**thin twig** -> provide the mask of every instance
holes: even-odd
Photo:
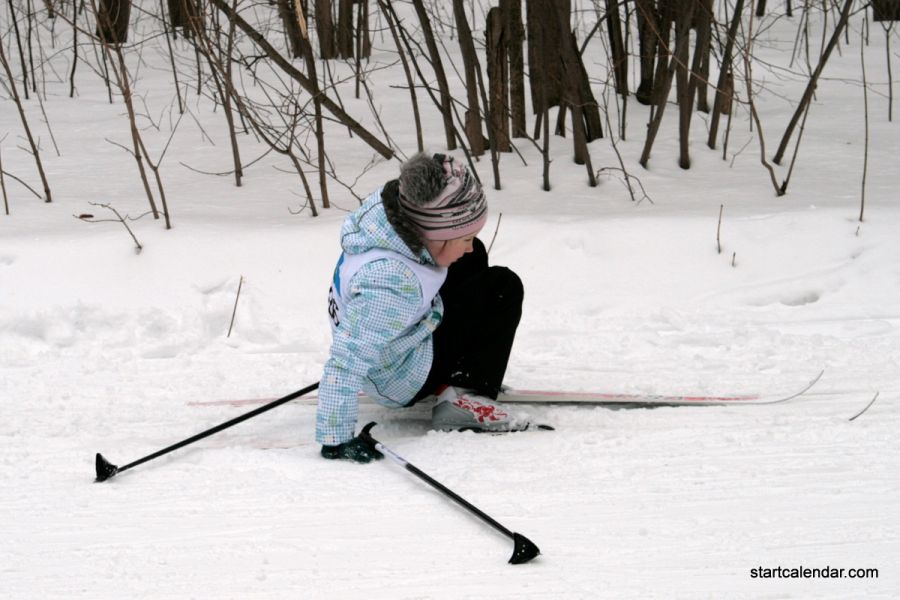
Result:
[[[743,58],[745,69],[745,80],[747,91],[747,101],[752,119],[751,123],[755,122],[758,133],[758,137],[760,150],[760,161],[769,174],[771,182],[775,190],[776,196],[781,196],[785,193],[778,184],[774,169],[768,161],[766,157],[765,140],[761,122],[758,115],[752,93],[752,69],[751,64],[752,44],[748,42]],[[749,23],[748,39],[752,40],[753,15],[751,12]]]
[[[500,223],[502,219],[502,211],[498,217],[497,223],[495,229],[494,234],[488,247],[487,252],[489,254],[496,238],[499,230]]]
[[[722,219],[724,207],[724,203],[720,205],[720,210],[718,222],[716,242],[717,242],[717,253],[721,255],[722,249],[720,239],[720,235]]]
[[[876,392],[874,396],[870,402],[858,413],[849,419],[850,423],[856,419],[866,412],[875,402],[879,396],[880,392]]]
[[[638,178],[630,174],[627,169],[615,139],[609,116],[609,91],[610,87],[609,82],[610,77],[608,76],[606,81],[606,85],[601,96],[603,100],[604,117],[607,129],[610,133],[609,139],[614,152],[620,165],[619,169],[624,175],[624,181],[633,202],[641,202],[636,199],[634,188],[631,183],[631,178],[634,177],[641,186],[644,197],[640,200],[647,199],[653,204],[652,199],[644,192],[643,187]],[[605,167],[597,171],[597,177],[604,171],[617,169],[610,167]]]
[[[229,327],[228,332],[226,337],[230,338],[235,320],[236,312],[237,307],[244,278],[241,274],[234,305],[231,320]]]
[[[11,173],[6,171],[2,171],[2,176],[7,176],[13,179],[21,184],[34,194],[39,200],[42,196],[32,187],[26,182],[22,179],[15,175]]]
[[[863,92],[864,104],[864,156],[861,186],[861,201],[859,217],[859,221],[862,222],[864,216],[866,184],[868,161],[869,135],[869,125],[868,104],[867,85],[863,41],[862,36],[863,32],[861,28],[861,41],[860,48],[861,68]],[[867,20],[865,13],[862,20]]]
[[[116,221],[122,223],[132,238],[136,246],[136,253],[138,254],[142,251],[143,247],[140,243],[127,223],[128,216],[122,217],[120,213],[115,208],[108,204],[89,202],[90,205],[102,207],[112,211],[117,217]],[[81,215],[75,215],[76,218],[86,222],[104,222],[108,220],[95,220],[92,214],[83,214]],[[144,214],[150,214],[149,212]]]
[[[4,173],[2,169],[2,155],[0,155],[0,190],[2,190],[5,212],[6,216],[10,214],[9,209],[7,193],[5,183]]]

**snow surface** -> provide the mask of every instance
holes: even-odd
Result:
[[[858,222],[864,146],[858,27],[854,16],[849,43],[834,55],[816,94],[787,196],[775,198],[744,109],[735,116],[727,161],[706,146],[705,114],[694,115],[691,170],[677,168],[676,111],[670,107],[647,171],[638,165],[647,110],[630,99],[627,138],[618,148],[653,200],[633,204],[620,180],[601,175],[599,188],[588,188],[583,168],[571,163],[570,139],[553,138],[552,193],[540,191],[540,156],[530,143],[518,144],[527,166],[515,154],[502,157],[503,190],[489,192],[492,216],[483,237],[488,242],[503,214],[490,259],[518,271],[526,285],[526,304],[507,378],[516,387],[657,394],[775,392],[797,388],[825,368],[813,393],[787,404],[764,407],[634,410],[534,406],[530,412],[557,431],[496,437],[429,432],[429,406],[397,411],[366,405],[360,421],[378,420],[375,437],[506,525],[538,543],[543,554],[527,566],[507,566],[512,543],[387,461],[365,466],[322,460],[313,442],[314,406],[290,404],[102,484],[92,484],[95,451],[120,466],[248,410],[230,406],[194,406],[190,401],[280,396],[318,380],[329,346],[324,300],[342,218],[358,202],[338,184],[330,187],[334,207],[318,218],[289,214],[303,204],[301,188],[285,159],[270,154],[248,169],[241,189],[229,177],[198,174],[230,169],[223,119],[208,100],[190,96],[193,118],[182,121],[161,168],[175,225],[170,232],[146,216],[131,226],[146,249],[138,255],[120,224],[79,222],[73,214],[105,212],[88,202],[106,202],[134,216],[147,210],[132,158],[106,140],[129,143],[123,106],[108,104],[103,84],[86,69],[78,72],[78,99],[68,99],[68,83],[48,80],[45,107],[61,156],[56,156],[36,102],[27,104],[55,199],[46,205],[7,177],[11,216],[0,216],[0,591],[4,598],[561,598],[729,597],[800,598],[897,597],[900,590],[900,202],[900,122],[888,122],[884,37],[875,25],[866,53],[870,130],[865,222]],[[803,66],[787,67],[798,18],[770,20],[757,49],[773,67],[755,66],[757,100],[770,154],[804,88]],[[176,117],[163,53],[146,51],[136,88],[161,129],[144,129],[152,153],[163,149]],[[397,66],[373,73],[369,83],[395,142],[408,154],[415,143],[401,69]],[[39,186],[9,100],[0,114],[3,169]],[[368,147],[330,123],[327,144],[338,174],[352,182],[373,156]],[[751,579],[757,567],[878,568],[878,579]],[[361,197],[395,174],[398,162],[378,161],[353,187]],[[375,129],[366,101],[353,99],[351,80],[340,87],[347,111]],[[443,138],[434,108],[422,102],[430,148],[440,152]],[[595,168],[618,166],[606,137],[590,145]],[[388,39],[377,38],[373,64],[394,62]],[[265,151],[246,135],[240,142],[245,162]],[[240,277],[245,277],[231,337],[226,337]],[[715,237],[720,203],[724,205],[721,255]],[[862,417],[850,422],[878,391],[879,399]],[[490,165],[480,162],[481,178],[490,183]],[[61,74],[67,57],[53,54]]]

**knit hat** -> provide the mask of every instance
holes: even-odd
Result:
[[[487,219],[487,204],[480,184],[463,165],[455,161],[453,157],[437,154],[432,157],[420,154],[413,157],[402,166],[399,181],[399,202],[403,211],[425,240],[442,241],[461,238],[477,233],[484,225]]]

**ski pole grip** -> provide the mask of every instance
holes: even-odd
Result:
[[[377,423],[373,421],[364,426],[362,430],[357,437],[374,449],[379,442],[372,437],[370,433],[371,429],[375,427]]]

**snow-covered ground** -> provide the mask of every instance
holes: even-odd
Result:
[[[529,142],[503,160],[503,190],[489,192],[492,217],[482,237],[489,242],[503,213],[490,258],[519,272],[526,285],[526,305],[507,379],[515,387],[663,394],[791,391],[826,370],[812,393],[786,404],[760,407],[630,410],[566,407],[529,408],[557,431],[496,437],[430,432],[428,405],[399,412],[365,405],[360,421],[377,420],[376,437],[506,525],[538,543],[543,554],[527,566],[507,566],[512,543],[387,461],[365,466],[322,460],[313,441],[314,406],[305,402],[285,406],[102,484],[92,484],[96,451],[120,466],[249,409],[192,401],[282,396],[317,380],[330,344],[324,300],[342,218],[357,200],[332,184],[333,207],[318,218],[289,214],[304,202],[286,160],[272,154],[247,170],[243,186],[184,167],[220,172],[231,168],[221,113],[192,96],[191,107],[214,146],[191,118],[180,125],[162,167],[175,228],[144,218],[130,225],[145,248],[139,255],[119,223],[84,223],[72,215],[105,212],[88,202],[106,202],[134,216],[147,209],[132,158],[106,140],[129,143],[122,104],[109,105],[101,82],[86,70],[78,74],[79,99],[68,99],[68,83],[48,82],[45,109],[62,156],[56,156],[35,102],[28,104],[55,200],[45,205],[7,177],[11,216],[0,215],[0,594],[5,598],[395,598],[896,597],[900,584],[900,202],[900,122],[888,123],[884,39],[875,25],[866,53],[871,118],[865,222],[858,222],[864,146],[857,17],[847,46],[833,56],[810,113],[788,195],[775,197],[744,110],[735,117],[727,162],[705,146],[704,114],[694,117],[691,170],[677,168],[674,108],[667,116],[648,171],[638,165],[647,111],[630,101],[628,138],[618,148],[653,200],[635,204],[617,179],[601,177],[599,188],[588,188],[583,168],[571,163],[570,139],[553,138],[552,193],[540,190],[540,156]],[[805,82],[794,70],[754,68],[767,148],[776,146]],[[399,66],[373,73],[370,85],[393,138],[409,154],[415,141]],[[0,117],[3,169],[38,185],[13,104],[5,99]],[[369,149],[332,123],[327,144],[339,172],[351,181],[371,158]],[[878,568],[878,579],[752,579],[752,568]],[[797,18],[775,22],[758,47],[764,59],[785,68]],[[142,69],[137,87],[155,116],[172,102],[164,66]],[[381,161],[354,186],[362,196],[397,172],[398,163]],[[346,110],[374,128],[365,100],[354,100],[350,81],[341,88]],[[443,137],[433,107],[422,104],[431,150],[440,151]],[[618,165],[605,138],[590,146],[595,167]],[[170,132],[168,115],[157,132],[146,130],[152,153],[163,148]],[[388,40],[377,39],[373,62],[392,62]],[[240,277],[244,279],[232,337],[226,337]],[[245,137],[241,149],[249,160],[263,149]],[[716,227],[722,203],[721,255],[716,251]],[[478,170],[489,183],[491,167],[483,160]],[[877,392],[877,403],[851,423]]]

